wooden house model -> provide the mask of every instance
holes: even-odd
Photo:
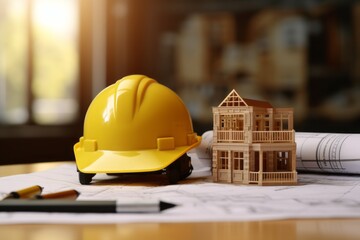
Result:
[[[213,107],[213,161],[212,165],[213,173],[213,181],[219,182],[266,185],[295,184],[297,181],[295,132],[293,129],[293,110],[290,108],[275,108],[267,102],[241,98],[235,90],[232,90],[226,98],[221,103],[218,107]]]

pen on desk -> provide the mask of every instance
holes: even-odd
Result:
[[[2,200],[25,198],[30,198],[36,195],[41,193],[43,188],[42,187],[38,185],[36,185],[23,189],[11,192]]]
[[[79,195],[80,193],[77,191],[73,189],[70,189],[72,190],[68,190],[59,192],[45,194],[39,195],[35,195],[35,199],[43,200],[46,199],[71,199],[75,200]]]
[[[21,199],[0,201],[0,212],[56,212],[79,213],[157,213],[176,206],[175,204],[153,200],[145,200],[128,202],[117,200],[82,200],[78,201],[70,200],[46,199],[38,201],[37,200]]]

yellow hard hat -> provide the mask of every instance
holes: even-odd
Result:
[[[129,173],[154,172],[168,168],[173,165],[183,168],[183,164],[175,164],[176,160],[182,159],[186,152],[200,144],[201,138],[193,130],[191,118],[185,105],[175,92],[154,80],[143,75],[131,75],[125,77],[101,91],[94,99],[89,107],[84,120],[84,132],[79,142],[74,145],[74,151],[81,184],[88,184],[96,173]],[[187,165],[192,165],[188,160]]]

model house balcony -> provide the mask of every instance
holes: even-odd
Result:
[[[250,134],[251,140],[247,135],[246,137],[245,131],[227,130],[217,130],[217,143],[279,143],[294,142],[295,138],[295,130],[285,131],[251,131]]]

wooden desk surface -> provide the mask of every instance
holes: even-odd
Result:
[[[67,225],[45,224],[30,224],[0,225],[0,231],[1,239],[8,240],[32,239],[41,240],[49,239],[54,240],[111,239],[144,239],[148,240],[155,239],[169,239],[173,240],[182,239],[188,240],[195,239],[250,239],[254,240],[261,239],[265,239],[269,240],[276,239],[292,239],[337,240],[360,239],[360,218],[355,219],[311,219],[289,220],[263,221],[239,222],[221,222],[199,223],[144,223],[122,224],[71,224]],[[5,176],[14,174],[27,173],[35,171],[42,170],[58,165],[59,163],[43,163],[39,164],[31,164],[4,166],[0,166],[0,176]]]

